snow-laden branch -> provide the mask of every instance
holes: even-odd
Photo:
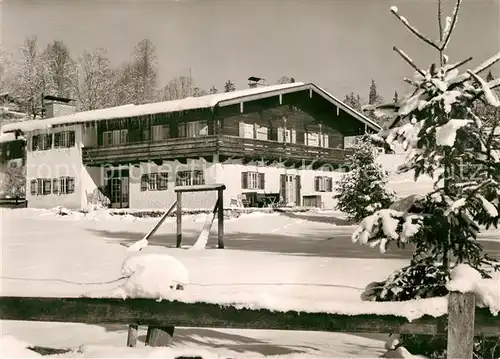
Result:
[[[447,20],[447,25],[444,32],[443,37],[444,38],[443,42],[439,48],[437,49],[441,51],[441,52],[445,50],[450,41],[451,35],[456,24],[458,18],[458,14],[459,10],[462,0],[457,0],[457,2],[453,12],[452,18],[448,26],[448,22]]]
[[[390,10],[411,32],[423,41],[440,51],[440,47],[435,43],[427,37],[418,31],[415,27],[410,24],[406,18],[400,15],[399,16],[398,10],[397,8],[393,6]]]
[[[395,51],[411,66],[422,76],[425,77],[425,75],[426,75],[424,71],[418,68],[411,58],[405,53],[401,50],[395,46],[393,48],[394,52]]]
[[[477,74],[487,69],[493,65],[498,61],[500,60],[500,52],[499,52],[472,70],[473,73]],[[459,75],[449,82],[451,84],[458,84],[462,83],[467,80],[471,77],[469,73],[466,72]],[[500,84],[498,84],[494,86],[497,88]]]
[[[488,83],[480,77],[468,69],[468,73],[479,83],[484,94],[485,98],[489,105],[496,107],[500,107],[500,101],[493,91],[491,89]]]
[[[447,69],[448,72],[457,68],[469,62],[473,59],[473,57],[469,57],[466,59],[451,65],[448,66]]]

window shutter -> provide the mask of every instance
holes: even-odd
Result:
[[[147,174],[143,174],[141,177],[141,191],[146,191],[148,189],[148,185],[149,181],[148,176]]]
[[[75,145],[75,131],[69,131],[69,142],[68,147],[74,147]]]
[[[257,174],[259,175],[259,189],[265,189],[265,175],[266,174],[262,173]]]
[[[282,127],[278,127],[277,136],[278,136],[277,138],[278,142],[283,142],[285,141],[284,134],[284,129]]]
[[[332,178],[328,177],[327,180],[327,190],[328,192],[332,192],[333,190],[333,182]]]
[[[34,135],[32,138],[32,150],[34,151],[38,149],[39,135]]]
[[[54,148],[59,148],[60,144],[60,139],[61,133],[55,133],[54,136]]]
[[[242,172],[241,175],[241,185],[242,189],[247,189],[248,187],[248,172]]]
[[[67,193],[74,193],[74,178],[70,177],[68,177],[67,180]]]
[[[243,121],[240,121],[239,124],[239,137],[244,137],[245,135],[245,125]]]
[[[45,135],[46,137],[46,145],[45,149],[51,149],[52,147],[52,134],[47,134]]]
[[[30,185],[30,189],[31,195],[36,195],[37,191],[36,192],[37,188],[37,181],[35,180],[31,180]]]
[[[299,206],[301,205],[301,178],[298,174],[296,177],[296,205]]]
[[[59,190],[59,185],[58,181],[59,182],[57,178],[54,178],[52,181],[52,193],[54,194],[58,194]]]
[[[286,202],[286,175],[282,174],[281,176],[280,174],[280,200],[284,202],[285,200]]]
[[[315,192],[319,192],[320,190],[320,179],[319,177],[315,177],[314,179],[315,183]]]

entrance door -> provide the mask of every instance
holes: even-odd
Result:
[[[286,206],[296,206],[294,205],[300,206],[301,188],[300,176],[296,175],[281,175],[281,182],[280,195],[281,199]]]
[[[115,170],[108,174],[112,177],[108,179],[109,186],[110,204],[111,208],[129,208],[129,177],[128,170]]]

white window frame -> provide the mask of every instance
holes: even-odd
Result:
[[[259,173],[257,172],[247,172],[247,188],[252,190],[259,189]]]
[[[152,141],[160,141],[168,138],[168,125],[154,125],[156,126],[152,126],[152,131],[151,129],[152,135]]]
[[[113,145],[113,132],[111,131],[106,131],[102,133],[102,140],[103,146],[109,146]]]

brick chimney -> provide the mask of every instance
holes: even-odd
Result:
[[[72,114],[76,112],[76,106],[73,99],[52,96],[43,96],[43,109],[44,113],[43,118],[50,118],[68,115]]]

